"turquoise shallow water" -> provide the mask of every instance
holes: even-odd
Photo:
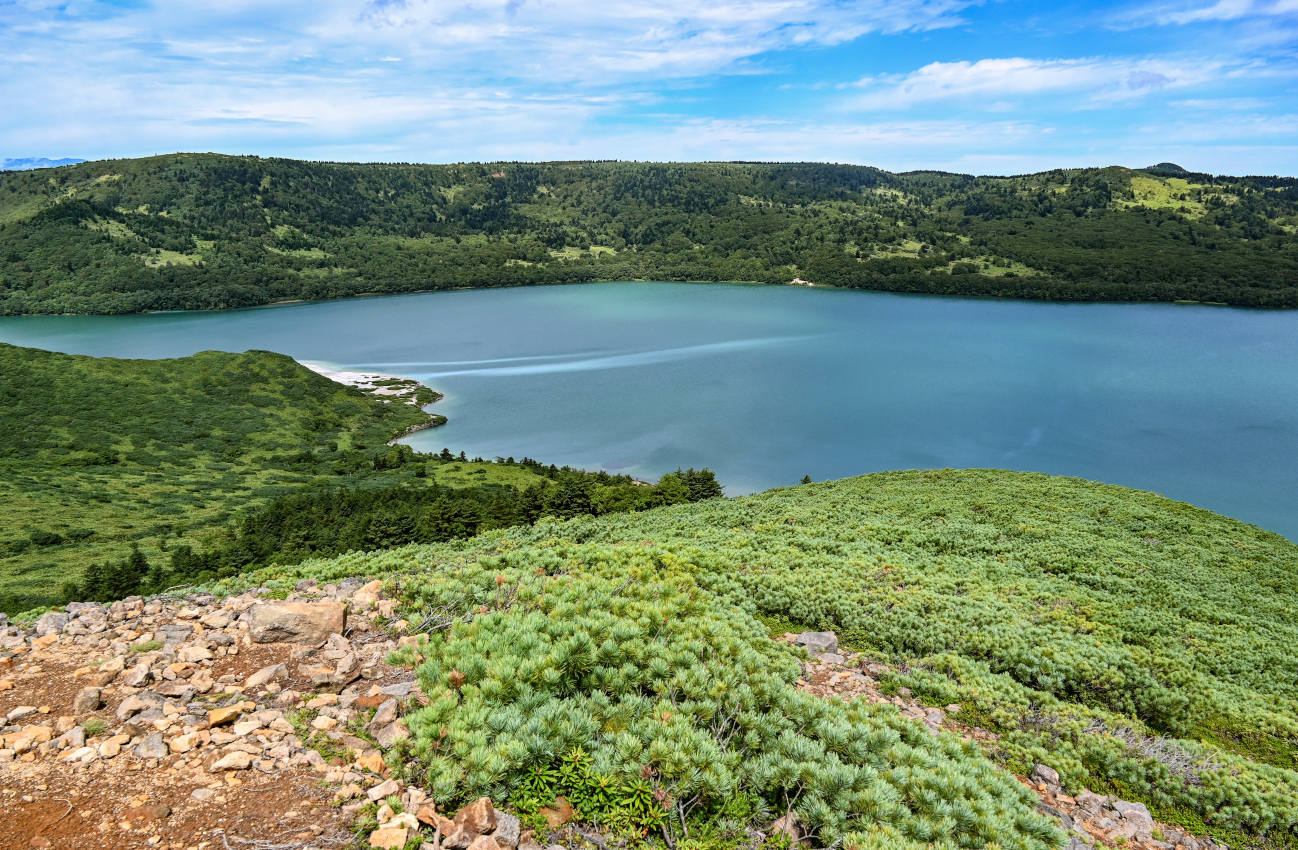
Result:
[[[435,409],[452,421],[409,440],[419,449],[521,457],[653,477],[680,466],[711,466],[733,494],[794,483],[805,473],[818,480],[886,469],[987,466],[1066,474],[1148,489],[1252,522],[1298,540],[1298,314],[1177,305],[1057,304],[736,285],[620,283],[418,294],[236,311],[112,317],[29,317],[0,319],[0,341],[70,352],[128,357],[178,356],[205,349],[272,349],[303,359],[414,376],[448,395]]]

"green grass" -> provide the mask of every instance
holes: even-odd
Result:
[[[452,487],[464,487],[486,485],[503,485],[522,489],[527,487],[544,483],[547,479],[524,467],[495,464],[491,462],[453,461],[444,463],[429,464],[428,469],[431,478],[441,485]]]

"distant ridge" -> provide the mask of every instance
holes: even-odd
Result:
[[[348,164],[182,153],[145,158],[88,162],[36,172],[7,172],[0,200],[0,315],[234,308],[276,302],[456,288],[630,280],[741,281],[785,285],[796,279],[826,286],[899,292],[1072,301],[1190,301],[1298,309],[1298,178],[1192,174],[1171,163],[1135,170],[1120,167],[1065,169],[1002,178],[924,171],[895,174],[877,168],[819,163],[568,163]]]
[[[53,159],[42,157],[26,157],[24,158],[8,158],[0,159],[0,171],[20,171],[47,168],[51,168],[81,163],[87,161],[82,158],[63,158]]]

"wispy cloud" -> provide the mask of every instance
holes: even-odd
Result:
[[[1222,71],[1223,64],[1218,61],[1181,62],[1156,59],[1081,58],[1077,59],[1032,59],[1016,57],[950,62],[934,62],[908,74],[865,77],[853,85],[866,89],[864,94],[850,98],[847,104],[858,109],[908,109],[933,101],[956,100],[973,107],[984,105],[1002,111],[1006,108],[1004,99],[1025,96],[1073,94],[1075,106],[1135,98],[1169,89],[1183,88],[1209,80]]]
[[[1184,25],[1202,23],[1235,21],[1253,18],[1266,18],[1292,16],[1298,17],[1298,0],[1219,0],[1206,4],[1199,2],[1185,2],[1159,3],[1137,7],[1117,15],[1116,20],[1119,24],[1134,25]]]

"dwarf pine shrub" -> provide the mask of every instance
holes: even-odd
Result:
[[[598,546],[559,548],[540,570],[531,555],[512,554],[427,577],[411,597],[433,605],[470,598],[488,610],[452,628],[444,642],[432,641],[418,675],[431,704],[407,716],[429,793],[446,805],[483,795],[533,809],[564,793],[583,817],[679,839],[741,799],[751,801],[751,818],[768,820],[792,810],[827,844],[850,833],[889,826],[902,846],[1047,848],[1059,837],[1051,825],[1033,812],[1033,798],[971,745],[900,719],[894,709],[827,702],[794,689],[800,667],[791,651],[769,640],[760,624],[699,586],[687,571],[664,564],[666,553]]]
[[[443,799],[480,792],[522,800],[529,770],[551,770],[580,748],[594,775],[618,788],[648,781],[678,832],[682,804],[691,822],[748,799],[751,822],[784,813],[786,791],[824,837],[848,835],[862,847],[923,840],[928,825],[946,823],[923,789],[908,785],[912,758],[932,766],[921,773],[939,786],[945,770],[976,777],[986,762],[953,752],[882,710],[809,702],[788,687],[796,673],[787,653],[763,638],[757,615],[802,628],[826,628],[899,670],[890,681],[937,705],[962,703],[964,719],[1001,735],[989,754],[1022,775],[1040,760],[1059,770],[1070,790],[1086,787],[1144,801],[1162,819],[1212,831],[1232,846],[1294,843],[1298,825],[1298,547],[1260,529],[1140,491],[1026,473],[941,470],[877,475],[614,517],[550,522],[445,544],[348,555],[249,578],[287,588],[300,576],[392,575],[388,588],[407,602],[406,619],[434,636],[423,680],[434,702],[415,723],[423,768]],[[983,797],[951,789],[960,820]]]

